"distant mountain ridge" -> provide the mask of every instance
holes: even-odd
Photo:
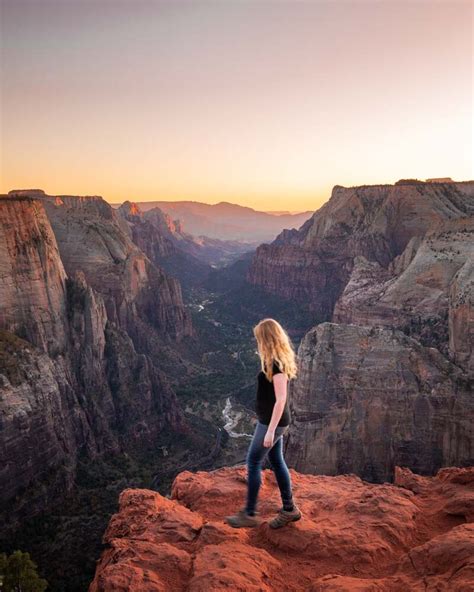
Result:
[[[252,208],[223,201],[216,204],[210,204],[194,201],[160,201],[142,202],[136,201],[137,206],[144,212],[157,207],[173,218],[179,218],[188,232],[196,236],[202,235],[223,240],[233,240],[248,241],[254,244],[271,241],[283,230],[298,228],[314,214],[313,210],[295,214],[284,212],[272,213],[256,210]],[[110,204],[114,207],[119,207],[121,204]]]

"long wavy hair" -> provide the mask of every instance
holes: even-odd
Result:
[[[261,363],[261,367],[267,378],[271,383],[273,376],[273,361],[277,364],[282,372],[286,374],[289,379],[295,378],[297,374],[297,367],[294,350],[290,339],[288,335],[281,325],[275,320],[271,318],[265,318],[256,325],[253,330],[254,335],[257,341],[257,345]]]

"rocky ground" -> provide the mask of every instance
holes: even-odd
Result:
[[[134,591],[147,592],[170,591],[210,592],[228,590],[236,591],[387,592],[466,592],[474,590],[474,469],[443,469],[434,477],[420,477],[405,469],[396,468],[395,484],[370,485],[352,474],[334,477],[303,475],[291,469],[295,497],[303,513],[303,519],[277,531],[266,524],[280,505],[278,489],[272,471],[264,471],[260,498],[261,523],[256,529],[233,529],[224,522],[224,517],[239,508],[245,497],[245,467],[228,467],[209,472],[182,472],[175,478],[170,499],[148,490],[127,489],[120,495],[120,511],[112,517],[104,538],[105,547],[89,592]]]

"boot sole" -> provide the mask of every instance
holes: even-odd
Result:
[[[282,528],[283,527],[292,522],[295,522],[301,519],[302,518],[302,514],[300,514],[300,515],[289,520],[283,524],[279,525],[272,526],[271,522],[270,524],[269,522],[269,526],[274,529]]]

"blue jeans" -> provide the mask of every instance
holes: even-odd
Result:
[[[273,446],[270,448],[262,446],[268,426],[257,421],[255,431],[247,453],[246,461],[248,474],[248,482],[247,501],[245,509],[247,513],[255,513],[258,494],[261,484],[261,474],[262,464],[267,453],[279,487],[283,506],[290,507],[292,504],[292,490],[291,479],[289,471],[283,456],[283,435],[288,431],[289,426],[276,427]]]

